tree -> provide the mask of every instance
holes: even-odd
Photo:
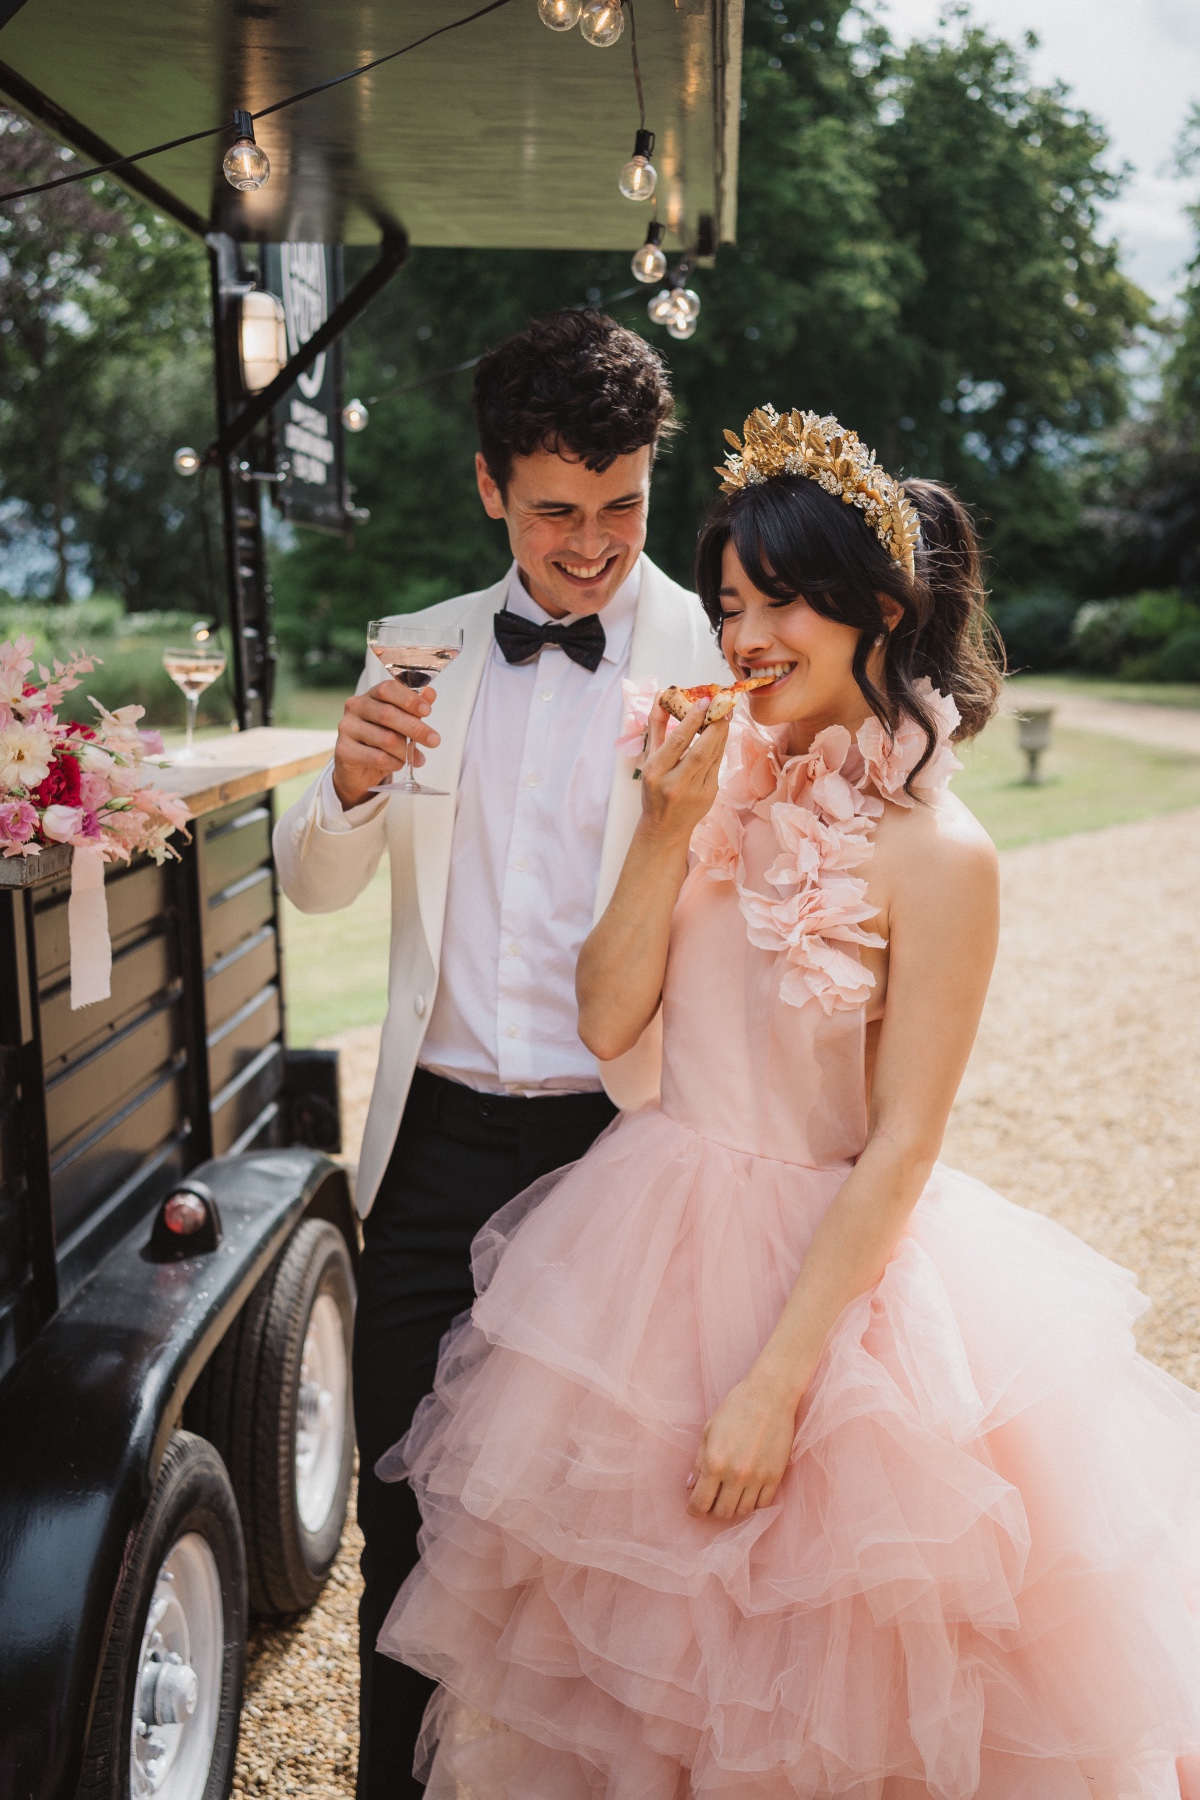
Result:
[[[625,256],[419,251],[352,335],[350,385],[364,396],[420,380],[493,344],[539,311],[592,299],[655,340],[670,362],[685,428],[656,472],[650,553],[686,581],[698,523],[711,499],[724,429],[765,399],[836,412],[876,446],[886,467],[953,480],[984,517],[999,587],[1085,580],[1090,552],[1074,472],[1081,444],[1122,418],[1127,402],[1121,355],[1149,314],[1145,299],[1119,271],[1116,247],[1101,240],[1098,207],[1117,190],[1103,131],[1058,88],[1037,88],[1018,52],[960,18],[945,35],[899,50],[846,0],[750,0],[746,17],[738,242],[697,278],[704,309],[696,338],[678,345],[645,320],[645,290],[628,299]],[[305,539],[277,570],[283,635],[339,677],[360,656],[362,627],[372,611],[416,606],[497,575],[508,556],[502,535],[483,518],[474,495],[467,373],[378,404],[368,432],[350,445],[351,472],[372,515],[352,559],[333,543]]]
[[[174,447],[189,437],[206,443],[213,431],[204,252],[177,228],[112,184],[98,178],[0,209],[0,541],[23,586],[48,586],[52,599],[66,601],[73,582],[111,588],[133,606],[207,605],[194,492],[185,495],[170,463]],[[72,157],[19,117],[0,110],[0,162],[7,185],[25,185],[57,174]]]

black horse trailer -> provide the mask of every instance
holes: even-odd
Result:
[[[340,1163],[335,1059],[287,1049],[271,830],[274,787],[327,760],[331,736],[271,728],[274,657],[263,511],[267,492],[295,522],[349,533],[356,516],[343,474],[339,336],[415,246],[636,250],[648,217],[616,190],[645,102],[659,176],[656,210],[665,252],[701,267],[735,232],[743,0],[641,0],[615,51],[542,26],[537,0],[389,0],[333,6],[319,0],[0,0],[0,100],[47,129],[91,166],[171,141],[165,152],[115,169],[115,178],[208,245],[212,290],[218,437],[191,464],[212,468],[222,493],[227,642],[239,733],[205,745],[206,761],[171,773],[196,815],[181,862],[110,868],[106,883],[114,952],[111,1001],[70,1011],[67,921],[69,850],[0,864],[0,1800],[223,1800],[232,1782],[248,1611],[281,1617],[311,1605],[338,1548],[351,1472],[348,1349],[357,1240],[347,1175]],[[195,137],[237,111],[251,111],[272,171],[265,187],[238,193],[221,175],[232,133]],[[251,377],[244,336],[251,313],[279,320],[278,373]],[[341,246],[372,244],[377,261],[343,294]]]
[[[314,1603],[340,1543],[352,1468],[349,1356],[357,1240],[346,1171],[325,1152],[339,1149],[335,1055],[285,1050],[276,884],[270,857],[273,787],[326,761],[331,734],[258,728],[209,746],[206,761],[168,771],[163,782],[186,796],[195,816],[180,861],[109,868],[106,884],[113,954],[111,999],[71,1012],[68,932],[69,848],[0,864],[0,1604],[0,1692],[6,1721],[3,1784],[12,1794],[225,1794],[237,1741],[247,1611],[284,1616]]]

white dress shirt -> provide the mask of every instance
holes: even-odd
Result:
[[[600,615],[607,641],[601,664],[592,673],[552,646],[528,663],[509,664],[496,644],[490,650],[468,729],[457,800],[437,993],[419,1065],[477,1091],[502,1094],[602,1091],[598,1065],[579,1039],[574,967],[591,927],[622,712],[622,678],[626,673],[641,580],[641,560]],[[320,793],[324,828],[347,828],[390,802],[379,798],[343,813],[327,771]],[[507,609],[534,622],[550,622],[550,615],[529,595],[514,564],[507,587]]]

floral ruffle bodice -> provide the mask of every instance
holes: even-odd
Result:
[[[907,791],[906,784],[926,748],[926,735],[912,719],[903,717],[893,738],[873,716],[853,735],[841,725],[820,731],[805,755],[781,758],[775,738],[740,712],[733,719],[717,800],[692,836],[692,855],[712,879],[735,883],[750,942],[765,950],[784,953],[786,964],[779,997],[796,1008],[815,1001],[826,1014],[865,1006],[876,981],[873,975],[844,945],[883,948],[886,940],[863,927],[874,913],[860,869],[873,852],[873,828],[888,804],[909,808],[917,798],[943,791],[960,765],[949,743],[960,717],[955,703],[924,679],[917,687],[937,727],[934,751]],[[742,850],[746,827],[755,816],[771,826],[780,852],[764,877],[776,894],[767,895],[747,886]]]

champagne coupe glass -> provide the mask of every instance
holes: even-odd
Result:
[[[184,694],[187,708],[185,747],[173,755],[173,762],[194,760],[197,756],[193,739],[199,696],[224,673],[226,666],[226,653],[213,644],[211,628],[203,624],[192,627],[190,647],[168,647],[163,650],[162,658],[164,669]]]
[[[371,622],[368,627],[368,649],[394,679],[414,690],[422,689],[456,658],[463,646],[463,630],[439,624],[423,623],[411,616],[401,615],[393,618]],[[413,763],[413,739],[406,739],[404,779],[392,777],[371,789],[373,793],[445,796],[446,791],[424,786],[416,780]]]

